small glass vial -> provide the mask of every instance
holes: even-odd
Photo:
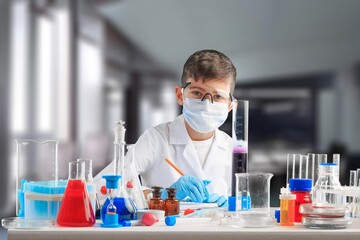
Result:
[[[176,188],[166,188],[168,194],[168,198],[165,200],[164,204],[165,216],[178,215],[180,211],[180,203],[176,197]]]
[[[164,201],[165,200],[161,199],[161,192],[162,188],[157,186],[155,186],[151,189],[153,189],[153,197],[149,202],[149,209],[153,209],[164,210]]]
[[[281,193],[279,197],[280,199],[280,225],[283,226],[293,226],[295,221],[295,201],[296,197],[295,195],[290,193],[289,189],[285,188],[281,188]]]
[[[294,178],[289,180],[289,187],[292,194],[296,195],[295,206],[295,222],[301,222],[302,220],[302,215],[299,211],[300,204],[311,203],[312,203],[311,197],[310,194],[312,187],[312,180],[310,179],[300,179]]]

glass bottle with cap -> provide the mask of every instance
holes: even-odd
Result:
[[[168,198],[165,200],[164,204],[165,216],[178,215],[180,211],[180,203],[176,197],[176,188],[166,188],[168,194]]]
[[[149,205],[149,209],[154,209],[163,210],[164,208],[164,201],[165,200],[161,199],[161,194],[162,188],[157,186],[155,186],[151,189],[153,189],[153,196],[151,200],[150,198]]]
[[[310,179],[305,179],[293,178],[289,180],[289,186],[291,193],[295,195],[296,196],[295,205],[295,222],[301,222],[302,220],[302,215],[303,214],[299,213],[299,208],[301,204],[312,203],[312,202],[310,194],[312,187],[312,180]]]
[[[336,163],[321,163],[319,167],[319,177],[313,189],[313,194],[312,199],[315,206],[341,206],[345,205],[345,198],[341,193],[342,187],[339,180],[339,165]]]

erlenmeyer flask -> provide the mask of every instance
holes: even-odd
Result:
[[[125,145],[124,136],[125,134],[124,121],[119,121],[115,123],[116,125],[115,130],[114,153],[114,157],[115,167],[114,171],[115,175],[121,176],[119,188],[116,190],[116,196],[113,200],[113,203],[116,207],[117,212],[119,219],[119,224],[124,220],[132,220],[136,219],[136,214],[137,210],[133,200],[129,196],[126,190],[126,183],[123,177],[125,174],[124,166],[125,160]],[[107,211],[107,207],[110,202],[107,198],[102,208],[101,213],[101,217],[104,223],[105,219],[105,215]]]
[[[137,209],[147,209],[148,205],[145,199],[144,195],[142,191],[141,186],[139,179],[139,175],[135,167],[134,158],[135,160],[135,145],[133,144],[127,144],[126,147],[127,153],[126,151],[126,156],[124,166],[124,176],[121,177],[124,178],[124,179],[126,190],[129,196],[133,201]]]
[[[75,227],[84,227],[91,226],[95,224],[95,220],[94,213],[89,197],[85,180],[85,161],[74,161],[69,163],[69,176],[68,181],[62,201],[60,209],[57,220],[58,225],[62,226]]]

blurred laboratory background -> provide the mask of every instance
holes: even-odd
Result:
[[[207,0],[0,0],[0,134],[1,172],[0,217],[15,216],[15,139],[60,139],[59,151],[60,177],[67,178],[67,162],[81,156],[93,159],[94,175],[112,160],[112,129],[116,120],[121,119],[126,121],[126,141],[133,144],[145,130],[160,123],[172,120],[182,112],[175,99],[175,86],[179,85],[182,68],[188,56],[198,49],[216,49],[230,57],[237,69],[237,82],[234,98],[250,100],[249,148],[249,171],[274,172],[271,206],[278,206],[279,188],[285,185],[287,153],[341,153],[341,183],[347,185],[349,169],[360,168],[360,0],[229,0],[225,1]],[[221,128],[231,135],[231,119]]]

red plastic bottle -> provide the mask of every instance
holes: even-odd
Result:
[[[312,203],[312,200],[310,194],[312,187],[312,180],[310,179],[290,179],[289,182],[289,187],[291,191],[292,194],[296,195],[295,206],[295,222],[301,222],[302,220],[302,215],[303,214],[299,213],[299,208],[301,204]]]

